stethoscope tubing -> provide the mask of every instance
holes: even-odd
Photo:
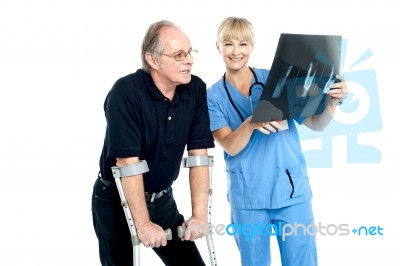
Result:
[[[223,78],[223,82],[224,88],[228,96],[228,98],[231,104],[234,108],[235,110],[238,114],[242,121],[243,122],[245,121],[244,117],[242,115],[235,104],[227,88],[225,74],[227,73],[224,73]],[[259,82],[257,77],[254,71],[250,66],[249,68],[253,74],[255,81],[249,88],[249,95],[251,111],[253,112],[253,107],[251,94],[254,86],[258,85],[262,86],[263,89],[264,87],[266,85],[261,82]]]

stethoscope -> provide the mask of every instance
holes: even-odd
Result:
[[[232,98],[227,88],[225,75],[227,74],[225,73],[224,72],[223,79],[223,84],[229,100],[232,105],[240,117],[243,123],[245,121],[244,117],[242,115],[235,104],[234,103]],[[257,85],[263,86],[261,87],[264,88],[265,84],[264,84],[261,82],[259,82],[257,77],[254,71],[251,67],[249,67],[255,79],[255,82],[252,84],[251,85],[249,89],[249,95],[251,111],[253,114],[253,107],[251,95],[253,87]]]

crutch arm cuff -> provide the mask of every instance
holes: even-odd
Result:
[[[148,165],[146,161],[141,159],[138,163],[126,165],[121,167],[117,166],[115,166],[111,167],[113,176],[114,178],[118,178],[132,176],[145,173],[149,171]]]
[[[197,166],[210,166],[210,167],[214,165],[214,156],[204,155],[192,155],[194,156],[190,156],[183,158],[182,162],[182,166],[185,168],[189,168]]]

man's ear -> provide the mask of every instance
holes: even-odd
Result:
[[[148,63],[152,68],[157,69],[158,69],[158,64],[159,66],[157,59],[154,55],[155,54],[150,53],[146,53],[145,56],[145,58]]]

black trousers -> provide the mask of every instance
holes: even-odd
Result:
[[[99,242],[99,251],[101,264],[104,266],[133,266],[133,254],[131,238],[126,219],[120,202],[121,202],[116,186],[107,187],[103,185],[98,178],[94,185],[92,199],[92,210],[93,226]],[[173,233],[173,238],[163,247],[153,249],[165,265],[178,266],[189,266],[205,265],[197,248],[194,242],[190,241],[183,241],[177,237],[177,229],[184,221],[184,217],[179,213],[172,192],[152,202],[147,202],[148,209],[151,221],[161,226],[165,230],[169,227]]]

